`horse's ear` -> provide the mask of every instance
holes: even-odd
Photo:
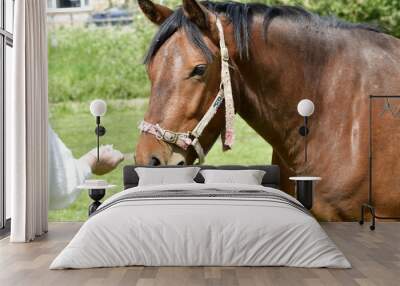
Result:
[[[156,24],[157,25],[161,25],[173,12],[173,10],[172,10],[167,7],[162,5],[156,4],[149,0],[138,0],[139,7],[149,20]]]
[[[199,28],[203,30],[207,30],[210,27],[212,15],[204,6],[195,0],[183,0],[183,5],[182,5],[185,16],[191,21],[196,24]]]

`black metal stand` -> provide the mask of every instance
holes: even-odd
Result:
[[[375,207],[370,204],[366,203],[361,206],[361,218],[359,222],[360,225],[363,225],[365,220],[364,219],[365,209],[367,209],[371,212],[372,220],[372,224],[370,226],[370,230],[375,230],[375,222],[376,216],[375,211]]]
[[[311,210],[313,205],[313,181],[309,180],[300,180],[296,181],[296,196],[297,200],[301,202],[308,210]]]
[[[361,209],[361,217],[359,223],[361,225],[363,225],[365,221],[365,211],[366,209],[370,211],[372,218],[372,222],[370,226],[370,230],[375,230],[376,223],[376,219],[383,219],[381,220],[389,219],[391,220],[396,219],[400,219],[399,217],[382,217],[376,215],[376,209],[373,205],[372,198],[372,170],[373,166],[372,153],[372,114],[372,100],[375,99],[387,98],[385,99],[394,98],[400,99],[400,95],[387,96],[387,95],[378,96],[374,95],[370,95],[369,98],[369,180],[368,199],[368,203],[362,204]],[[384,109],[387,108],[389,109],[384,111],[388,111],[393,112],[390,110],[390,106],[385,105]]]
[[[400,220],[400,217],[384,217],[376,215],[376,211],[375,213],[376,208],[370,203],[366,203],[361,206],[361,218],[359,222],[360,225],[363,225],[365,221],[365,216],[364,218],[365,210],[367,209],[370,211],[372,219],[372,222],[370,226],[370,230],[375,230],[376,220],[376,219],[387,220]]]
[[[90,189],[89,192],[89,196],[94,202],[89,206],[88,213],[89,217],[93,212],[95,212],[97,209],[101,204],[100,200],[105,196],[106,189]]]

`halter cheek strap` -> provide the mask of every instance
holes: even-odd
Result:
[[[224,149],[229,149],[233,146],[234,140],[234,119],[235,115],[234,106],[229,68],[229,54],[225,42],[222,24],[218,17],[216,22],[219,35],[219,41],[221,57],[221,82],[219,92],[209,108],[203,117],[191,132],[183,133],[171,131],[163,128],[158,124],[154,124],[143,121],[139,124],[139,129],[143,132],[154,135],[159,140],[161,140],[171,144],[174,144],[185,150],[190,146],[192,146],[196,152],[199,160],[199,164],[203,164],[205,156],[204,151],[199,141],[199,138],[206,127],[215,115],[223,101],[225,101],[225,130],[222,132]]]
[[[234,103],[232,91],[231,80],[229,69],[229,53],[227,48],[225,42],[224,34],[222,24],[218,17],[216,22],[219,34],[219,41],[221,53],[221,85],[219,93],[221,93],[225,100],[225,132],[223,140],[223,144],[226,149],[231,149],[234,143],[234,120],[235,116]]]

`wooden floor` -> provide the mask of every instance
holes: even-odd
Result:
[[[0,286],[35,285],[65,285],[72,286],[95,285],[138,285],[142,286],[163,285],[169,286],[188,285],[225,285],[229,286],[240,285],[250,286],[273,285],[378,285],[400,285],[400,223],[386,223],[380,222],[375,232],[369,231],[368,226],[360,226],[356,223],[324,223],[323,227],[344,253],[352,264],[353,268],[348,270],[328,269],[308,269],[277,267],[134,267],[79,270],[48,270],[49,264],[68,242],[80,227],[81,223],[51,223],[49,233],[35,242],[27,244],[10,244],[7,238],[0,241]]]

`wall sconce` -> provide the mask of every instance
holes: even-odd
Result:
[[[304,117],[304,125],[299,128],[299,134],[304,137],[305,143],[304,152],[305,150],[305,164],[307,161],[307,136],[309,133],[308,123],[308,119],[314,112],[315,107],[312,101],[308,99],[303,99],[298,103],[297,110],[300,115]]]
[[[107,106],[104,100],[97,99],[93,101],[92,101],[90,105],[90,111],[93,116],[96,117],[96,125],[95,133],[97,137],[97,161],[99,161],[99,154],[100,136],[101,136],[105,135],[106,131],[105,127],[101,126],[100,123],[100,117],[104,116],[107,110]]]

